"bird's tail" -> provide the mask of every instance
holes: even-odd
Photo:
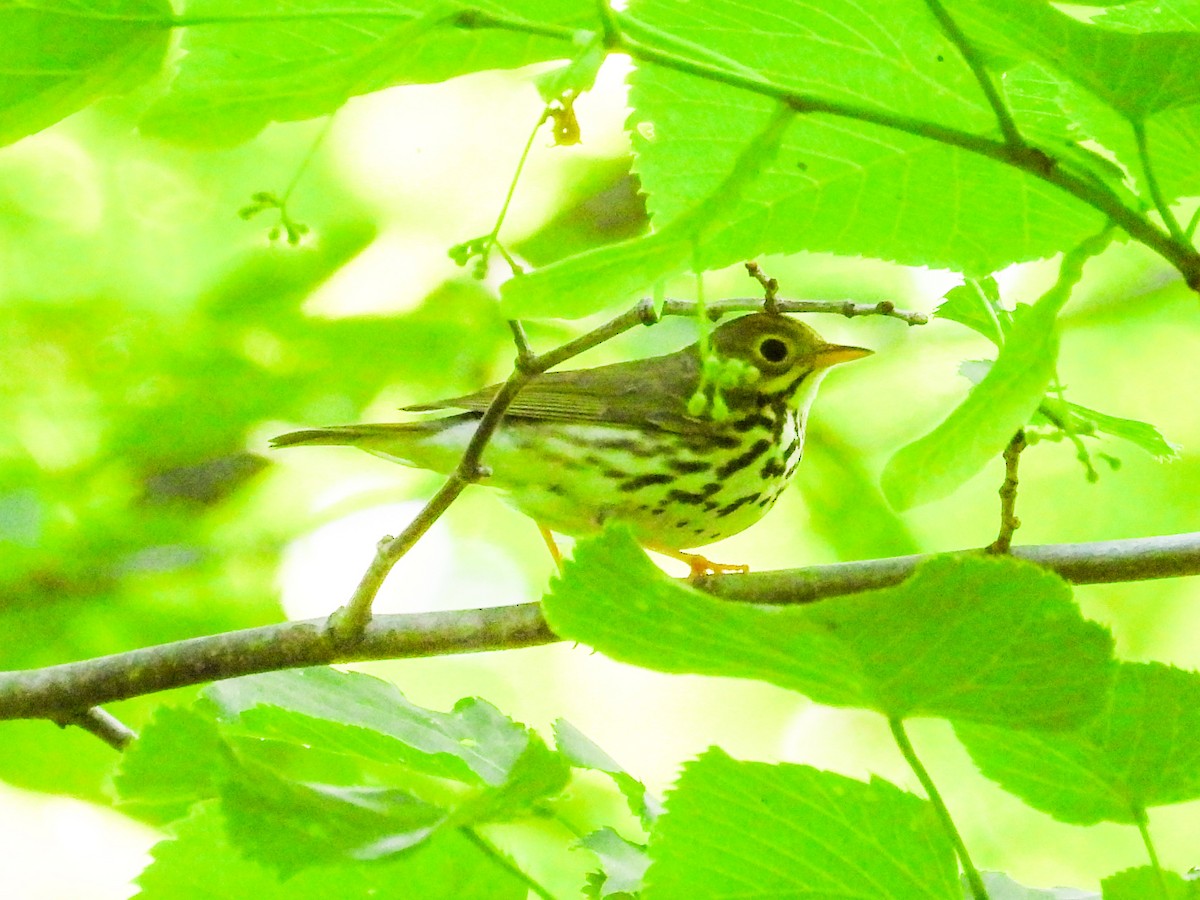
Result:
[[[402,439],[407,435],[415,437],[427,431],[421,423],[398,423],[394,424],[365,424],[336,426],[296,431],[273,437],[270,442],[272,449],[302,445],[330,445],[361,446]]]
[[[464,415],[421,422],[347,425],[291,432],[270,439],[272,448],[312,445],[352,446],[398,464],[448,473],[454,466],[473,430],[474,416]]]

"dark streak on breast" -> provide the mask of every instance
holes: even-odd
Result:
[[[669,483],[675,481],[675,476],[663,473],[651,473],[630,478],[619,485],[619,489],[623,492],[632,492],[652,485]]]
[[[683,474],[689,474],[701,472],[709,469],[711,464],[707,461],[701,460],[684,460],[672,459],[668,461],[668,467],[674,471]]]
[[[661,450],[650,441],[642,441],[632,438],[601,438],[588,440],[589,445],[598,449],[624,451],[636,457],[646,458],[655,457]]]
[[[720,478],[727,478],[732,474],[747,467],[771,447],[771,441],[764,438],[755,442],[743,453],[727,462],[716,471],[716,475]]]
[[[720,509],[716,514],[719,517],[723,517],[732,513],[744,505],[753,502],[759,498],[759,494],[748,494],[728,504]]]

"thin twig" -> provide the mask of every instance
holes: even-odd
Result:
[[[308,666],[387,659],[418,658],[536,646],[559,641],[543,620],[539,603],[526,603],[513,606],[440,612],[374,616],[357,644],[338,644],[328,632],[324,618],[292,622],[207,636],[34,670],[0,672],[0,719],[39,718],[60,719],[76,715],[81,706],[93,706],[170,689],[263,672]],[[1038,563],[1077,584],[1110,583],[1200,575],[1200,532],[1186,534],[1094,543],[1013,547],[1012,556]],[[703,591],[731,600],[764,604],[797,604],[893,585],[903,581],[928,555],[915,555],[806,568],[708,577],[696,582]]]
[[[857,303],[852,301],[792,300],[775,298],[774,311],[780,313],[813,313],[838,315],[850,318],[862,316],[883,316],[897,319],[911,325],[923,325],[929,322],[929,314],[898,309],[892,301],[881,301],[877,303]],[[715,320],[729,313],[745,311],[767,311],[764,300],[760,298],[728,298],[723,300],[708,301],[705,305],[705,314],[711,319]],[[696,316],[699,306],[691,300],[666,299],[660,314],[666,316]]]
[[[993,554],[1006,554],[1010,552],[1013,535],[1021,524],[1015,513],[1017,496],[1019,459],[1027,444],[1024,429],[1019,429],[1010,441],[1003,454],[1006,474],[999,492],[1001,503],[1000,525],[997,539],[986,549]]]
[[[55,717],[55,721],[62,727],[77,726],[91,733],[116,750],[123,751],[137,736],[135,732],[111,714],[96,706],[66,714]]]
[[[770,314],[777,314],[781,312],[778,299],[779,283],[777,279],[769,277],[757,262],[751,261],[745,263],[746,272],[764,288],[764,311]]]
[[[1026,149],[1026,144],[1017,127],[1010,111],[997,90],[982,58],[965,34],[939,0],[924,0],[947,37],[954,43],[963,59],[973,73],[995,115],[1002,134],[1006,143],[1015,149]]]

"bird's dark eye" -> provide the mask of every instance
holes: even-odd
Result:
[[[773,363],[778,363],[786,359],[789,353],[788,345],[782,340],[772,337],[768,337],[761,341],[758,347],[758,352],[761,357],[767,361]]]

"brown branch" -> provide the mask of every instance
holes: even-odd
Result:
[[[1015,513],[1017,494],[1019,457],[1027,446],[1024,429],[1019,429],[1010,441],[1003,454],[1006,470],[1005,478],[998,492],[1001,500],[1001,512],[999,533],[996,539],[987,549],[990,554],[1006,554],[1010,552],[1013,535],[1021,524]]]
[[[77,726],[87,731],[118,751],[122,751],[137,737],[136,733],[111,714],[100,708],[94,706],[87,709],[54,717],[55,721],[62,727]]]
[[[41,718],[60,720],[77,716],[79,709],[188,685],[289,668],[370,660],[425,657],[536,646],[560,640],[547,627],[537,603],[495,608],[373,617],[359,642],[352,645],[338,645],[319,618],[209,636],[39,669],[0,672],[0,719]],[[1109,542],[1014,547],[1011,555],[1044,565],[1075,584],[1106,583],[1200,575],[1200,532],[1186,534]],[[796,604],[897,584],[928,556],[915,555],[798,569],[707,577],[698,583],[702,590],[730,600],[767,604]]]
[[[911,325],[923,325],[928,323],[929,315],[920,312],[897,309],[893,301],[882,301],[872,304],[849,301],[793,300],[774,298],[772,310],[768,310],[763,298],[729,298],[705,303],[706,314],[714,320],[728,313],[751,310],[784,313],[813,313],[839,315],[848,318],[867,316],[882,316],[896,319]],[[693,316],[697,314],[697,305],[691,301],[667,299],[662,310],[662,316],[675,315]]]

